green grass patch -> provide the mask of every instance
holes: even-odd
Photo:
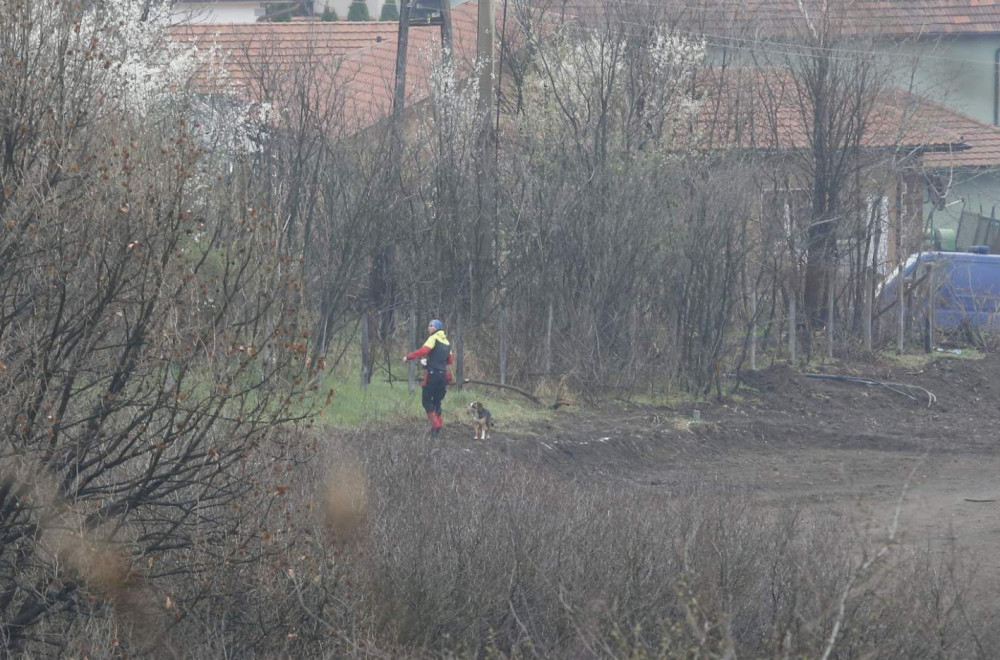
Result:
[[[931,353],[906,353],[901,355],[892,350],[880,352],[880,357],[889,362],[908,369],[923,369],[931,360],[941,359],[980,360],[986,356],[980,349],[971,348],[957,349],[957,353],[950,349],[936,350]]]
[[[317,392],[319,413],[318,418],[320,422],[335,428],[345,429],[373,423],[395,424],[424,418],[425,414],[421,404],[421,388],[418,380],[414,392],[409,392],[407,380],[390,383],[385,379],[374,380],[365,391],[361,389],[360,378],[338,378],[328,375]],[[498,424],[506,428],[512,428],[552,418],[554,411],[533,404],[519,395],[506,393],[492,388],[468,385],[461,389],[451,386],[442,405],[443,415],[446,425],[466,420],[468,404],[475,400],[481,401],[491,412]]]

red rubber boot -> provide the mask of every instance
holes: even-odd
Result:
[[[435,435],[439,433],[443,424],[441,417],[438,413],[434,412],[428,413],[428,417],[431,421],[431,433]]]

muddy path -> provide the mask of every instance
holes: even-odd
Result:
[[[489,443],[472,444],[457,421],[446,431],[447,440],[480,450],[503,452],[521,462],[569,479],[609,480],[637,487],[676,491],[687,487],[741,489],[762,506],[803,508],[851,518],[851,523],[877,534],[886,532],[899,508],[899,540],[944,548],[953,546],[974,552],[984,569],[1000,575],[1000,557],[992,552],[1000,539],[1000,356],[989,356],[981,360],[939,358],[918,371],[874,363],[839,367],[836,373],[920,386],[935,394],[933,406],[922,393],[839,381],[814,380],[784,366],[746,374],[744,387],[733,398],[696,404],[702,421],[692,422],[693,404],[673,408],[615,405],[558,415],[550,421],[516,429],[498,429]]]

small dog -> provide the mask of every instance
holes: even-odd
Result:
[[[489,431],[493,426],[493,420],[490,412],[480,401],[474,401],[469,404],[469,408],[474,430],[474,439],[489,439]]]

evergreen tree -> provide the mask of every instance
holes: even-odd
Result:
[[[382,6],[379,21],[399,21],[399,13],[396,2],[395,0],[386,0]]]
[[[321,15],[321,21],[327,22],[331,22],[339,20],[339,18],[333,8],[327,5],[324,9]]]
[[[348,12],[347,19],[349,21],[367,21],[371,20],[366,1],[364,0],[353,0]]]
[[[265,17],[272,22],[290,22],[295,4],[290,2],[270,4],[265,5]]]

